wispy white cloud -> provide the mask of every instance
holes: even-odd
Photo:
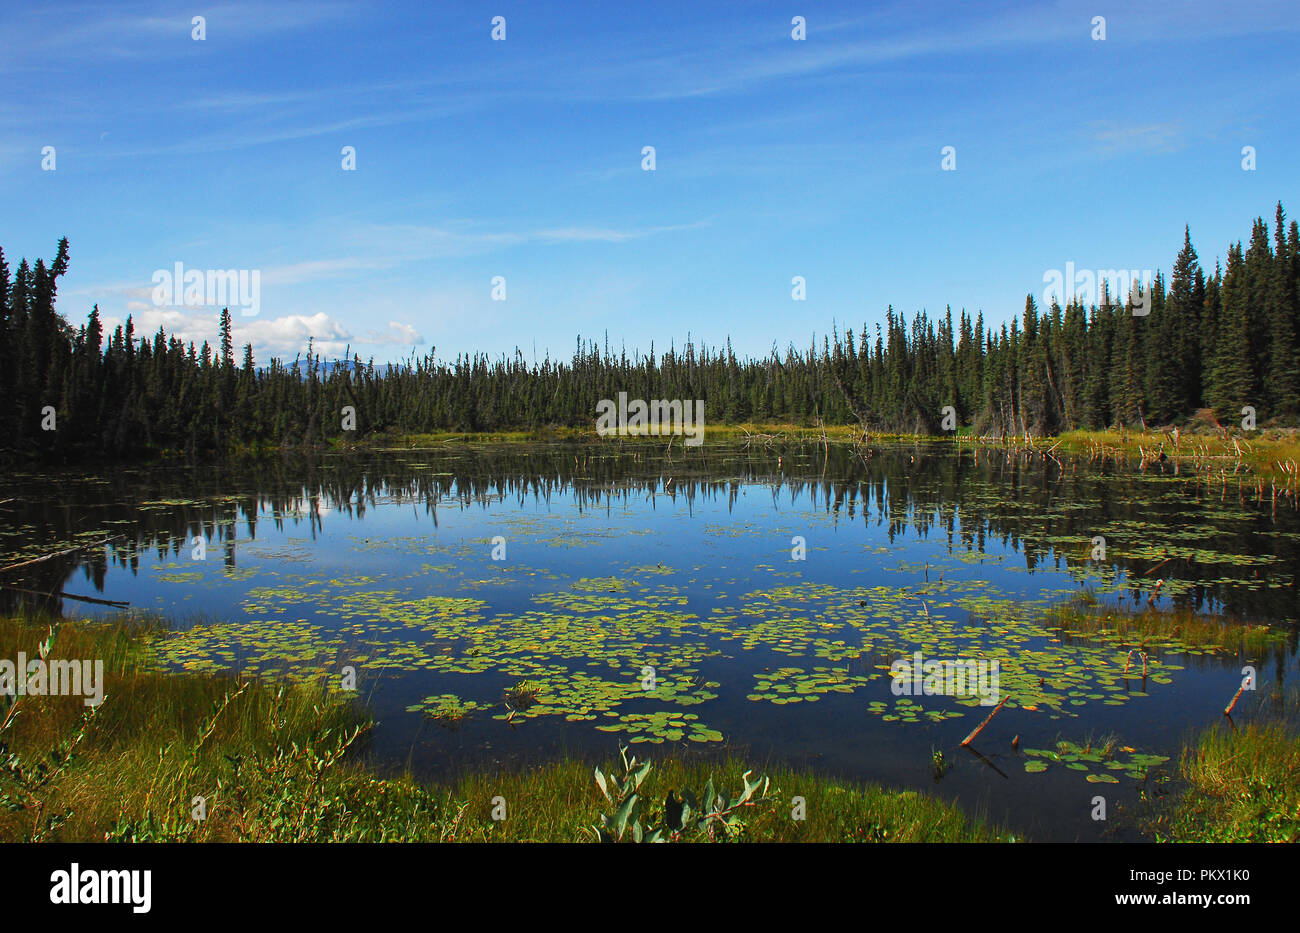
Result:
[[[131,158],[174,155],[189,155],[236,150],[351,131],[422,122],[449,116],[468,109],[468,104],[444,103],[432,106],[373,111],[341,119],[320,115],[299,120],[286,120],[283,114],[263,115],[264,126],[241,125],[229,130],[208,133],[171,143],[117,150],[108,154],[115,158]],[[336,100],[334,109],[337,113],[338,105]]]
[[[289,264],[269,267],[260,273],[262,285],[287,285],[333,278],[358,272],[371,271],[389,267],[391,263],[379,258],[367,258],[353,256],[330,259],[312,260]]]
[[[269,0],[256,3],[231,3],[213,6],[147,3],[67,5],[33,4],[10,21],[6,32],[23,40],[7,42],[5,63],[0,70],[33,70],[58,67],[62,56],[72,57],[91,50],[100,58],[157,60],[161,57],[184,55],[192,51],[192,20],[195,15],[204,15],[209,37],[227,36],[246,43],[358,14],[357,7],[327,0]]]
[[[1172,152],[1182,148],[1186,142],[1183,127],[1179,121],[1173,121],[1124,125],[1101,121],[1093,123],[1087,134],[1102,153],[1111,154],[1131,151]]]
[[[373,329],[358,337],[330,314],[319,312],[312,314],[293,314],[270,318],[232,318],[232,339],[237,348],[251,343],[259,360],[264,362],[271,357],[291,357],[306,350],[310,340],[313,349],[327,356],[339,356],[361,346],[411,346],[423,343],[421,332],[410,324],[394,320],[383,330]],[[215,347],[219,326],[219,313],[151,306],[132,314],[136,338],[151,337],[161,326],[167,335],[201,347],[204,342]],[[103,319],[106,330],[110,332],[125,320],[121,317],[107,315]]]
[[[406,224],[375,224],[351,225],[347,237],[358,246],[362,246],[394,265],[403,262],[471,255],[529,244],[618,243],[708,226],[708,220],[691,223],[642,227],[548,227],[529,230],[497,231],[481,231],[482,224],[442,227]]]
[[[420,332],[412,325],[397,321],[389,321],[387,330],[369,330],[364,337],[364,342],[368,344],[393,344],[416,345],[423,343],[424,339]]]
[[[357,274],[393,269],[405,264],[434,259],[470,256],[531,244],[621,243],[653,236],[705,227],[709,221],[635,228],[567,226],[521,231],[478,231],[465,224],[463,229],[401,224],[348,224],[345,245],[354,248],[345,255],[251,268],[258,270],[262,287],[276,288],[351,277]],[[107,311],[119,306],[132,313],[155,310],[154,285],[138,281],[88,284],[65,290],[63,296],[99,304]],[[196,263],[170,258],[158,268],[170,273],[176,260],[189,269],[200,268]]]
[[[585,64],[580,77],[564,89],[571,98],[664,101],[744,93],[770,84],[808,78],[853,78],[864,70],[897,63],[926,61],[949,64],[953,59],[998,50],[1091,42],[1091,19],[1100,12],[1093,3],[1059,0],[1055,2],[1006,6],[990,10],[972,4],[968,14],[938,22],[918,13],[915,4],[899,4],[874,13],[870,19],[821,24],[813,11],[808,16],[808,40],[797,42],[790,40],[788,20],[775,19],[764,33],[685,29],[675,34],[675,43],[647,49],[643,44],[630,54],[621,45],[602,58],[600,46],[584,49]],[[1124,46],[1300,31],[1291,0],[1277,0],[1239,8],[1227,19],[1213,0],[1194,0],[1177,6],[1155,0],[1133,0],[1108,15],[1107,43]],[[838,32],[833,41],[819,41],[819,33]],[[541,77],[542,86],[555,90],[555,81]],[[573,75],[572,70],[555,68],[554,75]]]

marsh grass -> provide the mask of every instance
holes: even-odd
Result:
[[[1190,465],[1202,472],[1231,474],[1239,467],[1248,469],[1257,479],[1294,488],[1300,463],[1300,436],[1291,430],[1262,430],[1254,432],[1181,431],[1176,439],[1172,431],[1156,430],[1135,431],[1114,429],[1101,431],[1076,430],[1064,433],[1055,438],[1034,438],[1034,448],[1059,446],[1059,450],[1105,460],[1140,462],[1160,455]]]
[[[682,436],[668,433],[659,434],[599,436],[595,431],[593,414],[591,427],[552,426],[538,429],[488,432],[456,432],[394,433],[379,434],[341,445],[382,449],[416,449],[441,447],[458,444],[523,443],[554,441],[625,443],[664,447],[672,438],[674,449],[682,445]],[[819,440],[823,437],[822,428],[783,423],[756,424],[746,423],[733,425],[705,424],[705,437],[710,440],[742,440],[748,435],[761,435],[777,437],[793,442]],[[825,426],[825,436],[831,440],[848,440],[861,433],[858,427],[850,425]],[[912,435],[887,435],[892,438],[917,439]]]
[[[737,791],[747,770],[771,780],[768,799],[742,811],[743,840],[773,842],[976,842],[1013,841],[1012,835],[988,825],[980,816],[970,817],[955,805],[918,793],[839,781],[782,768],[759,768],[731,757],[721,760],[651,756],[652,767],[641,788],[643,796],[662,803],[668,793],[692,787],[696,793],[711,779],[720,790]],[[589,765],[571,760],[548,765],[531,772],[497,776],[477,775],[460,780],[450,796],[471,808],[459,838],[489,841],[590,841],[593,837],[590,829],[606,801],[601,797]],[[491,798],[497,795],[528,804],[515,807],[506,821],[494,822],[488,819]],[[794,797],[803,797],[804,820],[794,820]],[[612,754],[601,766],[608,769],[618,757]]]
[[[1161,816],[1154,829],[1158,839],[1168,841],[1239,842],[1300,842],[1300,738],[1289,724],[1279,721],[1252,723],[1236,728],[1226,722],[1206,730],[1183,751],[1179,772],[1188,785],[1170,812]]]
[[[106,622],[35,619],[0,617],[0,657],[14,658],[20,650],[35,658],[39,642],[52,630],[50,658],[103,660],[104,664],[104,701],[91,712],[79,696],[0,698],[12,715],[0,738],[8,768],[0,769],[0,788],[19,809],[0,810],[0,839],[100,839],[118,823],[151,818],[192,829],[176,819],[190,814],[193,796],[217,795],[230,772],[232,760],[268,758],[286,741],[305,743],[324,732],[339,733],[359,720],[352,703],[327,696],[321,688],[306,685],[290,688],[217,676],[173,675],[149,669],[145,657],[147,644],[161,622],[122,617]],[[53,781],[41,781],[44,760],[72,740],[77,743],[70,762]]]
[[[1261,658],[1269,656],[1287,642],[1287,633],[1269,626],[1243,623],[1220,616],[1200,614],[1189,608],[1158,609],[1150,607],[1136,612],[1105,606],[1086,599],[1078,599],[1048,609],[1046,626],[1068,637],[1090,638],[1108,637],[1123,645],[1158,647],[1174,643],[1197,649],[1221,649],[1237,655]]]

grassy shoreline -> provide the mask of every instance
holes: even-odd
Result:
[[[967,427],[942,435],[866,432],[856,425],[807,426],[784,423],[706,425],[704,444],[748,442],[777,450],[784,445],[841,445],[946,442],[962,447],[1019,451],[1046,457],[1067,454],[1126,469],[1144,469],[1155,463],[1174,463],[1203,475],[1213,484],[1246,477],[1294,493],[1300,490],[1300,429],[1266,429],[1251,432],[1207,430],[1204,425],[1194,425],[1195,430],[1151,429],[1075,430],[1052,436],[980,436]],[[473,432],[460,431],[410,432],[392,431],[353,438],[334,438],[319,444],[261,444],[227,451],[233,456],[272,457],[306,451],[373,452],[438,450],[477,445],[520,445],[540,443],[617,444],[676,451],[688,450],[679,435],[598,436],[593,427],[549,427],[545,428]],[[125,462],[186,459],[194,456],[181,450],[159,449],[149,456]],[[76,466],[76,459],[63,464]]]
[[[706,441],[807,444],[825,442],[834,444],[931,442],[945,441],[967,446],[1021,450],[1047,455],[1059,452],[1140,469],[1157,462],[1174,462],[1211,475],[1247,472],[1261,480],[1294,488],[1300,475],[1300,433],[1293,429],[1263,429],[1251,432],[1198,430],[1194,432],[1174,429],[1070,431],[1052,437],[977,436],[968,428],[940,436],[867,432],[855,425],[804,426],[782,423],[765,424],[707,425]],[[609,443],[682,448],[682,437],[655,435],[599,437],[592,428],[555,427],[536,430],[480,432],[383,433],[350,441],[332,441],[333,450],[413,450],[436,449],[465,444],[519,444],[545,442]]]
[[[356,760],[373,722],[353,696],[327,692],[317,685],[289,685],[194,673],[161,673],[144,662],[148,640],[161,632],[158,623],[67,621],[0,617],[0,657],[37,657],[46,638],[50,658],[102,658],[106,701],[89,711],[80,697],[0,697],[0,841],[586,841],[604,813],[617,815],[597,786],[589,765],[571,758],[519,773],[472,773],[438,784],[423,784],[406,775],[381,778]],[[1180,772],[1187,790],[1151,824],[1154,837],[1166,841],[1289,840],[1300,837],[1300,740],[1278,720],[1230,730],[1216,726],[1195,737],[1183,751]],[[1015,835],[927,794],[842,781],[779,767],[765,771],[768,791],[738,808],[731,839],[781,841],[1014,842]],[[646,821],[663,820],[665,796],[713,782],[718,794],[738,795],[751,762],[667,756],[653,759],[640,791]],[[1164,632],[1175,624],[1185,640],[1223,643],[1223,628],[1145,614],[1119,622],[1125,633]],[[797,795],[806,800],[806,820],[791,819],[791,801]],[[201,797],[204,819],[193,819]],[[492,818],[503,803],[507,819]]]
[[[1127,431],[1069,431],[1054,439],[1045,439],[1035,444],[1038,449],[1056,449],[1057,445],[1066,452],[1095,459],[1108,460],[1141,467],[1166,459],[1212,476],[1236,475],[1244,470],[1261,480],[1294,489],[1300,470],[1300,434],[1292,430],[1263,430],[1251,432],[1176,432],[1169,430]]]

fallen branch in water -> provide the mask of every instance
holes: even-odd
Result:
[[[1143,576],[1147,576],[1166,564],[1171,561],[1180,557],[1179,555],[1173,555],[1156,564],[1143,574]]]
[[[983,722],[972,731],[961,743],[962,746],[968,746],[974,739],[988,724],[1007,701],[1010,697],[1009,695],[1003,698]]]
[[[1232,711],[1242,695],[1248,688],[1252,682],[1253,677],[1248,675],[1244,680],[1232,699],[1224,711],[1224,715],[1230,717]]]
[[[129,608],[129,602],[103,599],[92,597],[82,596],[61,591],[56,591],[44,593],[15,586],[11,584],[0,583],[0,587],[32,595],[47,597],[57,597],[95,604],[111,606],[117,608]]]

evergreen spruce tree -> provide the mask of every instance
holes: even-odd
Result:
[[[1258,395],[1251,358],[1249,295],[1245,262],[1241,243],[1229,247],[1227,264],[1220,289],[1221,300],[1220,329],[1217,341],[1209,403],[1221,420],[1233,415],[1245,405],[1257,406]]]
[[[1264,314],[1269,336],[1268,368],[1265,381],[1268,387],[1268,402],[1271,415],[1294,416],[1300,412],[1300,356],[1297,351],[1300,346],[1296,330],[1296,294],[1294,288],[1293,265],[1285,233],[1285,218],[1280,201],[1276,209],[1274,234],[1275,240],[1273,260],[1268,279]]]

